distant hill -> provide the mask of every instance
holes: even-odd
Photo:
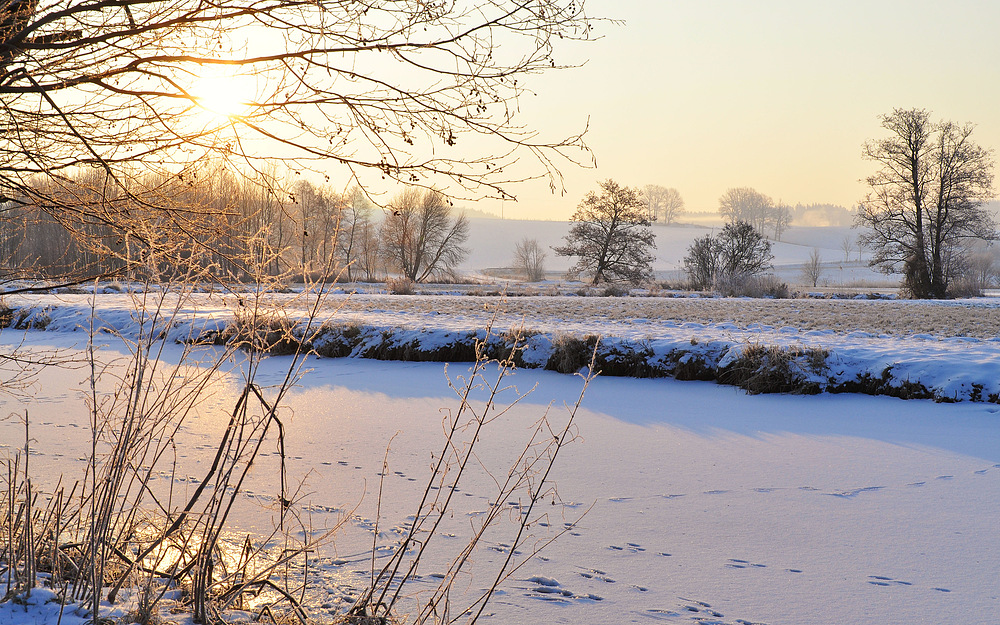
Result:
[[[481,210],[473,208],[463,207],[456,207],[456,212],[464,212],[469,219],[499,220],[501,217],[491,212]]]

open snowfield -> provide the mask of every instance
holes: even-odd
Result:
[[[567,529],[501,586],[486,623],[716,623],[720,624],[939,623],[995,624],[1000,613],[1000,532],[1000,408],[987,402],[947,404],[855,395],[755,396],[711,383],[599,378],[592,383],[574,426],[579,437],[559,457],[554,478],[558,492],[546,500],[545,517],[533,527],[538,545]],[[320,619],[349,607],[368,579],[374,528],[377,562],[388,553],[427,479],[430,453],[441,445],[443,411],[458,406],[441,364],[376,362],[353,358],[308,360],[309,370],[288,402],[286,443],[293,476],[304,480],[297,507],[317,530],[345,522],[333,541],[315,555],[312,612]],[[796,321],[781,320],[795,313],[744,300],[720,302],[678,300],[691,308],[657,312],[644,298],[563,298],[515,298],[504,324],[523,319],[542,329],[679,342],[728,338],[738,345],[748,336],[829,345],[846,365],[862,359],[898,364],[939,383],[999,379],[992,303],[912,306],[901,302],[843,302],[842,315],[824,323],[823,310],[805,310]],[[28,398],[2,398],[2,415],[30,410],[34,471],[40,484],[52,484],[58,473],[75,474],[89,446],[82,369],[45,369]],[[358,323],[447,331],[481,326],[488,312],[480,298],[355,296],[337,315]],[[510,380],[521,390],[539,388],[487,432],[480,460],[489,468],[504,467],[548,404],[557,422],[581,389],[580,377],[521,369]],[[86,303],[70,297],[33,303],[50,307],[47,331],[2,331],[4,346],[23,344],[32,354],[55,347],[78,357],[88,338],[74,328]],[[442,555],[428,560],[413,590],[436,585],[444,557],[487,510],[494,483],[482,470],[463,489],[463,501],[439,542]],[[205,470],[222,424],[216,417],[190,420],[178,438],[178,470],[171,487],[191,489]],[[277,489],[272,452],[256,466],[234,529],[259,535],[270,528]],[[878,333],[876,319],[910,314],[916,320],[938,314],[957,318],[938,334]],[[473,571],[489,571],[511,540],[501,532],[490,536],[473,555]],[[99,296],[97,315],[110,326],[128,332],[125,296]],[[219,295],[189,310],[192,320],[173,334],[232,314]],[[23,441],[22,424],[10,418],[0,423],[0,454],[7,455]],[[43,608],[0,607],[2,623],[44,623]],[[110,362],[122,354],[121,345],[108,337],[99,353]],[[278,377],[285,357],[267,359],[262,381]],[[459,588],[475,594],[489,584],[483,576],[470,576]],[[237,384],[215,388],[215,398],[225,406]],[[377,496],[386,448],[390,448],[380,511]],[[961,320],[976,319],[977,335],[961,328]],[[456,362],[447,373],[459,377],[469,365]],[[520,514],[517,502],[506,502],[513,519]],[[779,315],[765,321],[749,321],[753,314]],[[175,345],[166,351],[168,361],[180,352]],[[787,306],[821,304],[807,299]],[[68,613],[62,623],[81,623]]]

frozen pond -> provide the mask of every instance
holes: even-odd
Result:
[[[516,572],[503,586],[490,609],[496,623],[816,623],[992,623],[1000,610],[1000,532],[1000,416],[991,404],[942,404],[860,396],[748,396],[737,390],[708,383],[598,378],[588,391],[576,423],[577,438],[559,457],[554,477],[557,491],[546,499],[546,517],[534,529],[539,544],[564,528],[570,529]],[[299,483],[298,510],[316,530],[345,520],[344,528],[315,558],[320,574],[312,587],[318,615],[342,609],[366,582],[371,561],[372,530],[379,524],[378,549],[394,540],[426,483],[433,451],[441,447],[443,412],[458,405],[439,364],[338,360],[310,360],[310,370],[287,402],[285,442],[291,476]],[[85,370],[43,372],[30,401],[2,398],[2,414],[30,411],[34,470],[48,477],[71,468],[89,447],[89,428],[81,397]],[[519,371],[508,381],[537,391],[490,427],[479,460],[487,467],[505,466],[548,405],[556,422],[580,390],[580,378],[539,371]],[[210,460],[222,423],[207,415],[190,420],[178,438],[178,489],[190,488]],[[236,528],[260,533],[270,526],[277,489],[271,448],[251,475]],[[439,544],[451,550],[488,507],[493,478],[479,470],[461,493],[462,499]],[[473,556],[473,572],[504,555],[503,533],[490,537]],[[0,455],[22,444],[23,428],[14,418],[0,422]],[[32,333],[32,348],[69,341],[63,333]],[[266,360],[261,381],[277,379],[282,358]],[[471,593],[481,590],[486,580],[471,576],[459,586]],[[376,514],[382,462],[389,447],[380,514]],[[432,556],[419,584],[433,584],[437,563]],[[213,400],[225,405],[234,389],[221,385]],[[450,375],[461,375],[469,365],[452,365]]]

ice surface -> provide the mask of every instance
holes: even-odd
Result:
[[[579,437],[560,458],[554,478],[558,494],[534,529],[540,541],[566,531],[503,585],[485,623],[796,623],[993,623],[1000,610],[996,580],[1000,574],[1000,418],[993,404],[949,404],[858,396],[754,396],[708,383],[598,378],[589,390],[577,424]],[[305,479],[302,507],[317,528],[348,518],[344,531],[315,558],[319,576],[312,589],[318,616],[344,609],[367,580],[382,457],[392,440],[377,542],[379,559],[398,536],[427,477],[429,453],[440,446],[442,411],[457,405],[440,364],[325,359],[308,362],[312,369],[289,400],[287,441],[292,473]],[[32,410],[33,466],[50,480],[86,453],[86,414],[80,397],[82,370],[44,371],[31,400],[3,399],[3,413]],[[539,389],[487,433],[481,461],[494,467],[519,448],[529,427],[551,402],[554,420],[580,389],[578,377],[522,369],[509,379],[524,391],[538,383]],[[236,528],[253,532],[271,526],[276,491],[275,474],[269,456],[256,466]],[[459,513],[440,540],[443,551],[458,543],[488,504],[492,481],[481,473],[463,488]],[[200,476],[221,425],[208,417],[192,421],[182,434],[180,475]],[[74,332],[33,332],[26,335],[28,348],[81,346]],[[509,536],[492,535],[474,555],[475,565],[486,569],[504,555]],[[15,624],[46,622],[39,605],[24,611],[7,603],[0,621]],[[0,453],[9,453],[23,437],[20,423],[0,421]],[[431,557],[415,588],[428,588],[440,580],[442,560]],[[278,379],[282,358],[267,360],[260,382]],[[473,594],[487,582],[471,576],[460,586]],[[960,371],[975,373],[979,360],[969,359]],[[102,357],[111,357],[118,348],[109,338]],[[447,370],[460,376],[468,365],[454,364]],[[174,487],[191,488],[185,476]]]

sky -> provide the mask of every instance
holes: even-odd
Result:
[[[655,184],[678,189],[689,211],[717,211],[719,198],[728,188],[748,186],[788,204],[830,203],[851,207],[865,196],[864,180],[875,168],[861,157],[864,141],[882,136],[879,117],[897,108],[929,109],[934,119],[977,124],[973,138],[983,147],[1000,150],[1000,35],[1000,3],[977,0],[883,0],[824,2],[793,0],[736,1],[586,0],[588,14],[618,20],[596,24],[598,40],[557,49],[556,61],[583,66],[528,78],[527,83],[534,93],[521,99],[522,121],[553,138],[589,128],[586,139],[597,161],[597,168],[563,167],[565,194],[551,194],[545,180],[514,186],[517,202],[480,202],[473,207],[516,218],[568,219],[586,192],[596,189],[599,181],[610,178],[629,186]]]

